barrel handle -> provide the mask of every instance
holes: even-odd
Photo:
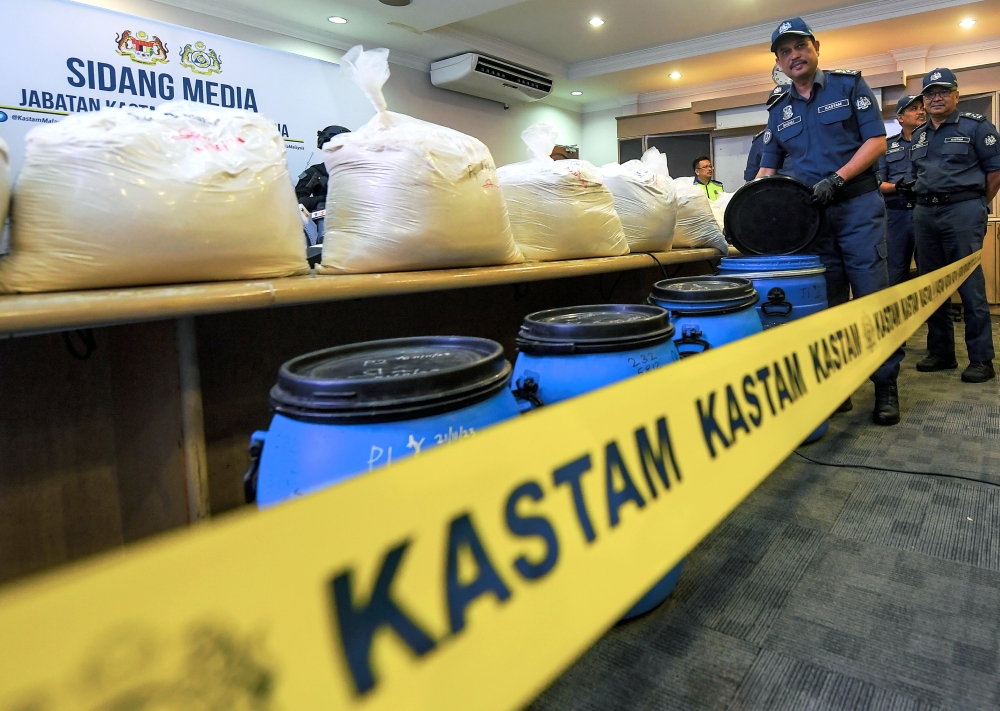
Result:
[[[760,305],[763,314],[770,315],[788,316],[792,313],[793,305],[785,300],[786,296],[785,292],[779,287],[774,287],[768,293],[768,301]]]
[[[248,453],[250,457],[250,465],[243,479],[245,500],[247,504],[252,504],[256,502],[260,460],[267,433],[266,431],[257,431],[252,434],[250,444],[248,448]]]
[[[682,332],[682,337],[673,341],[678,348],[678,351],[681,358],[685,358],[698,353],[708,351],[711,347],[710,343],[702,337],[704,333],[696,326],[694,327],[685,327]],[[696,351],[680,352],[680,345],[690,345],[701,346],[702,350]]]
[[[522,379],[519,379],[515,382],[516,388],[511,391],[518,401],[529,403],[531,407],[538,408],[544,404],[538,396],[539,386],[536,380],[530,377],[526,377]]]

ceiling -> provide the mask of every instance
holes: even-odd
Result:
[[[413,0],[408,7],[391,7],[372,0],[158,0],[166,4],[251,25],[341,49],[357,44],[389,47],[391,61],[425,69],[431,61],[472,50],[490,54],[543,71],[556,79],[552,102],[569,108],[629,95],[655,93],[771,72],[773,57],[768,51],[770,32],[789,10],[786,0],[526,0]],[[825,66],[835,66],[838,61],[883,54],[904,47],[980,41],[1000,36],[1000,0],[879,0],[863,3],[840,0],[801,0],[794,8],[816,29]],[[979,22],[970,29],[959,28],[957,22],[971,16]],[[334,25],[326,20],[335,14],[348,19],[348,24]],[[596,15],[606,23],[594,28],[588,21]],[[678,81],[667,76],[674,70],[682,75]],[[572,89],[584,92],[581,97],[570,97]]]

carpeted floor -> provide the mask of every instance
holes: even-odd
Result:
[[[967,361],[961,325],[957,325],[959,370],[919,374],[914,363],[925,355],[926,329],[911,337],[900,379],[902,423],[892,428],[871,425],[873,387],[867,383],[854,396],[854,411],[834,416],[826,438],[799,451],[815,460],[889,469],[820,466],[793,455],[690,555],[677,588],[665,604],[644,617],[615,627],[529,707],[530,711],[640,710],[745,711],[975,710],[1000,708],[1000,487],[950,478],[899,473],[899,469],[941,472],[1000,484],[1000,381],[973,386],[959,381]]]

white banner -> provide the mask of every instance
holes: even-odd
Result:
[[[316,144],[316,132],[329,125],[341,125],[354,130],[375,115],[370,102],[351,81],[341,77],[338,65],[202,32],[64,0],[29,0],[22,2],[4,1],[0,16],[0,126],[0,136],[10,145],[12,178],[22,164],[26,132],[40,124],[58,121],[71,113],[99,111],[114,107],[134,106],[153,109],[164,102],[189,99],[210,105],[256,111],[273,121],[286,140],[290,175],[294,178],[309,165],[322,159]]]

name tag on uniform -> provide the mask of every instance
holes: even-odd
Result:
[[[797,116],[789,120],[778,124],[777,129],[779,132],[791,126],[801,122],[802,118],[801,116]]]
[[[970,143],[972,138],[963,136],[959,136],[957,137],[947,137],[944,139],[944,143]]]
[[[822,113],[836,109],[844,107],[849,107],[850,103],[848,99],[843,99],[836,102],[819,107],[817,110],[818,113]]]
[[[905,151],[905,148],[901,147],[899,148],[891,149],[886,152],[886,155],[888,155]]]

